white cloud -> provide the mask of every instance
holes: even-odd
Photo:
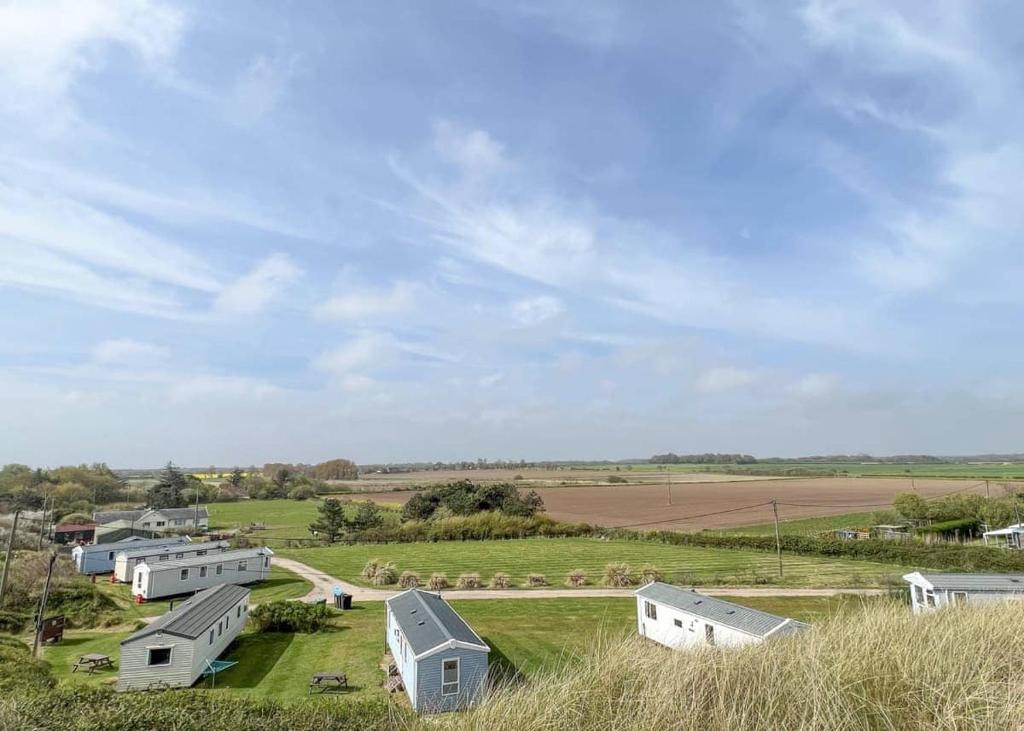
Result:
[[[834,395],[838,390],[840,383],[839,379],[836,375],[827,373],[810,373],[789,386],[789,393],[801,400],[822,400]]]
[[[261,312],[302,275],[301,271],[285,254],[275,254],[268,257],[247,274],[221,291],[215,302],[215,310],[223,314],[240,315],[252,315]]]
[[[484,376],[478,379],[478,385],[485,388],[492,387],[502,381],[505,377],[503,373],[493,373]]]
[[[694,382],[694,386],[697,391],[703,393],[720,393],[739,389],[756,383],[760,378],[760,374],[754,371],[729,366],[708,369],[700,373]]]
[[[252,124],[267,116],[277,106],[287,90],[288,83],[294,72],[297,59],[293,57],[286,59],[272,59],[262,56],[257,56],[236,80],[225,102],[227,116],[233,122],[240,125]]]
[[[335,320],[360,320],[407,311],[415,305],[417,285],[405,280],[393,283],[389,289],[363,289],[332,297],[314,308],[314,315],[320,319]]]
[[[94,363],[101,365],[111,365],[120,367],[143,366],[150,366],[166,359],[169,355],[169,350],[164,347],[125,338],[102,341],[95,346],[92,351],[92,359]]]
[[[512,305],[511,312],[513,320],[521,327],[530,327],[535,326],[560,315],[565,309],[559,298],[543,295],[521,300]]]
[[[382,334],[372,333],[365,333],[332,350],[320,354],[314,361],[314,366],[318,369],[340,375],[351,375],[352,372],[371,367],[377,368],[386,367],[393,361],[397,346],[393,338]]]
[[[441,158],[456,165],[469,175],[486,175],[500,170],[507,165],[502,145],[496,142],[487,132],[477,129],[468,129],[448,120],[440,120],[434,124],[434,149]]]
[[[234,401],[240,399],[251,400],[259,400],[282,393],[281,389],[265,380],[245,377],[231,376],[198,375],[181,379],[170,387],[170,398],[177,403],[205,402],[220,400]]]

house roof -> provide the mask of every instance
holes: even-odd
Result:
[[[141,555],[158,555],[162,553],[193,552],[201,550],[208,550],[216,548],[227,547],[228,543],[224,541],[218,541],[195,543],[184,543],[180,544],[168,543],[159,539],[153,539],[150,541],[146,541],[146,545],[138,546],[139,542],[124,543],[122,548],[117,549],[117,553],[124,553],[131,557]]]
[[[67,524],[62,524],[54,526],[54,532],[57,533],[68,532],[91,531],[95,529],[96,525],[95,523],[84,523],[80,524],[71,523]]]
[[[104,524],[120,521],[138,522],[152,513],[158,513],[168,518],[185,520],[195,518],[196,508],[173,508],[107,511],[95,512],[93,518],[97,523]],[[200,519],[209,518],[208,508],[201,506],[198,510]]]
[[[440,595],[413,588],[385,600],[396,622],[416,655],[423,655],[433,650],[459,643],[472,646],[488,653],[490,649],[462,617],[458,615]]]
[[[902,577],[910,583],[921,585],[932,590],[945,591],[951,590],[960,591],[985,591],[1014,593],[1019,592],[1024,592],[1024,574],[966,573],[930,573],[912,572]]]
[[[659,582],[653,582],[637,590],[635,594],[723,626],[762,638],[771,635],[785,635],[805,629],[809,626],[804,623],[701,594],[696,591]]]
[[[240,560],[267,555],[275,555],[269,547],[258,547],[256,548],[241,549],[192,557],[158,562],[147,565],[150,571],[178,569],[236,560]]]
[[[117,542],[101,543],[80,547],[84,550],[89,551],[106,552],[113,551],[117,553],[124,551],[132,551],[161,546],[174,546],[190,544],[186,537],[170,536],[171,537],[134,540],[123,539]]]
[[[99,524],[105,524],[117,521],[131,521],[140,517],[147,511],[143,509],[141,510],[96,511],[93,515],[94,521]]]
[[[1012,524],[1004,528],[995,530],[985,531],[983,536],[990,536],[1009,535],[1019,533],[1024,533],[1024,524],[1017,523],[1019,524]]]
[[[250,594],[250,590],[244,587],[228,584],[222,584],[197,592],[194,596],[179,604],[173,609],[122,641],[123,645],[148,637],[159,632],[189,639],[195,639],[203,635],[210,626],[223,614]]]
[[[154,509],[147,512],[158,513],[172,519],[191,519],[195,517],[197,508],[191,507],[189,508],[172,508]],[[207,507],[199,507],[198,512],[199,518],[208,518],[209,515]]]

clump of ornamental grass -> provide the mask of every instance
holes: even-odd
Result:
[[[419,574],[416,571],[406,570],[400,574],[398,581],[399,586],[404,589],[419,587],[421,583]]]
[[[502,572],[498,572],[493,575],[489,585],[490,588],[495,589],[509,589],[512,585],[512,578],[508,573]]]
[[[370,582],[376,586],[387,586],[395,584],[398,579],[398,571],[394,562],[389,562],[378,565],[375,573]]]
[[[624,563],[610,563],[606,565],[604,575],[605,582],[608,586],[621,588],[632,586],[634,582],[631,573],[630,567]]]
[[[526,585],[529,587],[545,587],[550,585],[545,575],[537,573],[531,573],[527,575]]]
[[[587,581],[587,573],[582,569],[575,569],[568,574],[566,578],[566,584],[573,587],[581,587],[586,585]]]
[[[432,590],[438,591],[443,589],[447,589],[450,585],[447,575],[443,573],[435,572],[431,576],[428,581],[428,587]]]
[[[482,588],[483,583],[479,574],[477,573],[463,573],[458,577],[456,585],[457,589],[477,589]]]

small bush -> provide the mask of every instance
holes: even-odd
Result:
[[[395,584],[398,578],[398,571],[396,565],[392,562],[388,562],[379,566],[371,581],[374,586],[387,586]]]
[[[310,499],[316,496],[317,493],[313,487],[308,485],[298,485],[289,492],[289,499],[301,501]]]
[[[449,588],[450,584],[446,574],[434,572],[431,576],[428,582],[428,585],[430,589],[435,591]]]
[[[477,573],[464,573],[459,576],[456,586],[460,589],[478,589],[483,587],[483,583],[479,574]]]
[[[407,570],[402,572],[398,580],[399,587],[406,589],[419,587],[421,584],[420,577],[417,572]]]
[[[509,574],[502,572],[498,572],[493,575],[489,585],[492,589],[506,589],[510,588],[512,584],[512,580]]]
[[[605,582],[608,586],[615,587],[628,587],[633,585],[633,579],[631,575],[630,567],[624,563],[611,563],[606,565],[605,570]]]
[[[378,571],[384,563],[381,559],[377,558],[368,560],[361,572],[362,577],[372,582]]]
[[[293,601],[275,601],[256,606],[251,612],[250,617],[260,632],[288,632],[311,633],[321,630],[326,624],[330,614],[325,604],[320,603],[310,604]]]
[[[586,585],[587,581],[587,576],[584,570],[580,569],[575,569],[569,573],[566,579],[566,584],[573,587],[581,587]]]
[[[658,581],[662,581],[663,577],[661,573],[657,568],[650,564],[644,564],[638,570],[638,574],[641,584],[645,584]]]
[[[627,479],[618,475],[613,475],[607,476],[607,482],[611,484],[619,484],[628,483]]]
[[[527,587],[544,587],[550,585],[545,575],[537,573],[530,573],[527,577]]]

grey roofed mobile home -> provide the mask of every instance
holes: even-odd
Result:
[[[1024,600],[1024,574],[966,573],[932,573],[912,572],[903,577],[911,586],[911,605],[915,614],[953,604],[972,604],[1004,600]]]
[[[184,594],[223,583],[238,584],[248,584],[265,580],[269,576],[273,551],[266,546],[222,552],[212,552],[206,555],[182,559],[144,563],[135,568],[131,592],[138,599],[147,600]]]
[[[636,591],[638,632],[642,635],[670,647],[681,647],[699,645],[714,645],[733,646],[758,642],[770,637],[786,636],[809,628],[804,623],[705,595],[694,590],[653,581]]]
[[[228,541],[210,541],[206,542],[192,542],[185,545],[155,546],[151,548],[136,548],[129,544],[127,548],[122,549],[116,554],[114,562],[114,579],[122,583],[131,583],[134,579],[134,571],[139,565],[149,562],[176,560],[212,553],[221,553],[227,550],[230,545]]]
[[[189,687],[200,677],[210,661],[215,660],[241,631],[248,617],[249,589],[240,586],[224,584],[202,591],[122,641],[116,690],[120,691],[167,687]]]
[[[72,557],[78,571],[83,574],[92,574],[107,573],[114,570],[114,564],[118,553],[130,549],[144,550],[158,547],[182,545],[190,543],[190,539],[186,536],[170,536],[154,539],[143,539],[131,536],[115,543],[108,543],[80,546],[76,546],[72,551]]]
[[[386,640],[413,709],[419,712],[435,712],[457,710],[476,702],[486,688],[489,647],[465,621],[439,595],[416,589],[410,589],[386,600]]]

